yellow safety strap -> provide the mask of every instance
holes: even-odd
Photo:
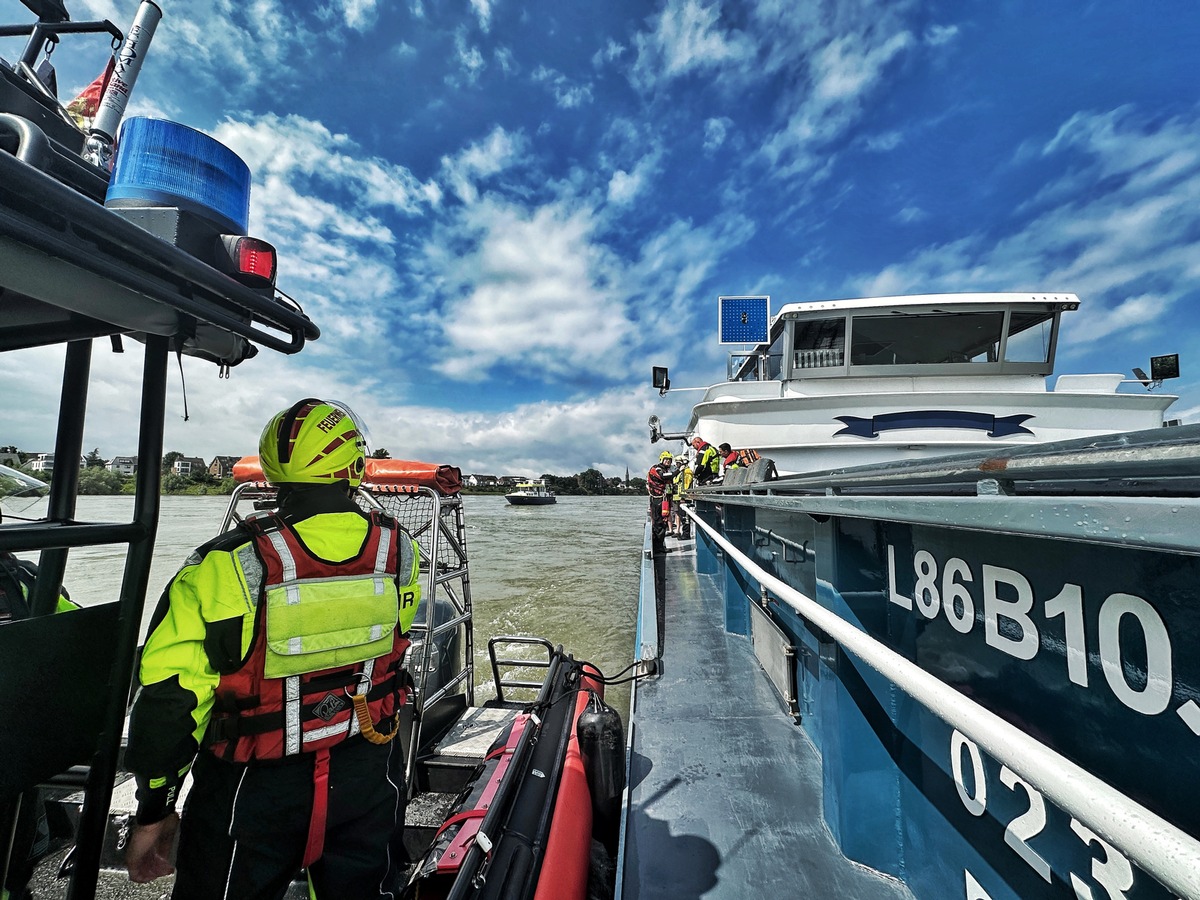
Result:
[[[356,694],[351,696],[360,730],[363,736],[372,743],[379,745],[385,744],[394,739],[399,730],[399,711],[396,712],[393,718],[393,727],[390,733],[384,734],[377,731],[370,717],[366,694]]]

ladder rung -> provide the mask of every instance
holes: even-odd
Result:
[[[548,668],[550,664],[549,660],[502,659],[496,659],[494,663],[498,666],[531,667]]]

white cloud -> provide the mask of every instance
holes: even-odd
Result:
[[[809,86],[792,98],[793,105],[783,127],[764,143],[764,154],[779,173],[791,176],[816,172],[829,161],[826,150],[861,117],[864,103],[881,85],[886,68],[914,42],[906,30],[880,35],[874,30],[842,34],[832,39],[807,59]]]
[[[470,0],[470,6],[477,16],[481,30],[485,32],[489,30],[491,20],[492,4],[491,0]]]
[[[660,13],[649,20],[648,28],[633,37],[637,56],[628,76],[644,94],[666,90],[665,82],[692,76],[733,103],[742,93],[775,97],[775,120],[762,140],[760,156],[747,155],[745,164],[760,167],[765,161],[773,179],[815,184],[832,173],[840,140],[860,121],[885,84],[887,72],[918,42],[905,25],[905,17],[914,5],[910,0],[895,0],[886,4],[867,0],[798,4],[789,0],[759,0],[746,6],[741,17],[725,16],[721,5],[697,0],[667,0]],[[870,149],[890,149],[900,140],[899,134],[875,138]],[[940,42],[952,38],[951,29],[932,28],[927,37]],[[722,133],[714,130],[705,146],[711,150]]]
[[[1087,314],[1073,320],[1070,335],[1072,344],[1090,344],[1119,334],[1128,336],[1133,332],[1150,327],[1170,311],[1171,299],[1155,295],[1143,295],[1120,300],[1115,307],[1106,309],[1098,306],[1087,306]]]
[[[544,66],[539,66],[533,73],[534,80],[548,85],[554,95],[557,106],[564,109],[576,108],[593,100],[593,91],[590,85],[573,83],[562,73]]]
[[[498,47],[494,53],[494,57],[499,68],[506,75],[513,75],[517,74],[522,70],[513,51],[507,47]]]
[[[368,155],[351,138],[330,132],[323,124],[298,117],[265,116],[253,121],[226,120],[215,129],[214,136],[240,154],[254,175],[251,197],[251,232],[275,244],[279,252],[279,286],[299,300],[312,319],[320,324],[326,341],[315,343],[304,357],[313,361],[323,357],[323,366],[354,367],[358,354],[335,360],[330,357],[337,338],[352,339],[359,352],[387,352],[387,317],[404,309],[405,301],[396,270],[396,234],[388,223],[397,213],[411,218],[438,205],[442,195],[436,183],[419,181],[408,169]]]
[[[647,89],[660,78],[676,78],[693,72],[711,70],[731,65],[738,69],[754,58],[756,50],[750,36],[742,32],[726,29],[721,25],[719,4],[707,4],[700,0],[667,0],[661,12],[653,21],[653,31],[640,33],[634,39],[638,54],[631,75],[635,84]]]
[[[954,40],[959,35],[959,28],[956,26],[931,25],[926,31],[924,35],[924,41],[931,46],[940,46],[948,43]]]
[[[482,53],[479,48],[469,44],[465,29],[459,28],[455,34],[455,49],[460,67],[468,83],[475,84],[486,67],[486,63]]]
[[[470,145],[452,158],[446,156],[442,160],[442,170],[451,190],[465,203],[473,203],[478,197],[477,182],[504,171],[519,162],[527,149],[527,140],[519,133],[510,133],[497,125],[483,141]]]
[[[433,352],[436,370],[455,379],[482,381],[499,364],[520,369],[529,378],[547,380],[601,376],[625,381],[629,376],[631,361],[652,351],[658,354],[680,342],[692,345],[698,312],[696,298],[726,258],[753,235],[753,224],[735,213],[701,226],[681,220],[666,223],[631,251],[621,221],[622,206],[643,190],[658,163],[657,154],[644,155],[632,169],[609,178],[609,203],[580,176],[550,187],[554,196],[537,203],[506,197],[501,187],[478,192],[471,205],[447,207],[413,267],[413,280],[419,287],[414,303],[437,308],[443,344]]]
[[[660,411],[656,395],[641,385],[633,388],[614,388],[598,394],[559,402],[544,401],[524,404],[496,412],[461,413],[433,406],[357,410],[369,421],[375,443],[414,458],[447,460],[466,472],[538,476],[545,473],[567,474],[594,467],[608,477],[623,476],[626,465],[646,458],[646,419],[651,412]],[[645,474],[635,467],[630,474]],[[412,428],[413,422],[421,422],[421,428]]]
[[[165,86],[183,70],[189,79],[233,97],[250,96],[279,71],[291,67],[297,58],[304,58],[318,42],[336,37],[336,31],[320,36],[302,23],[291,5],[273,0],[195,2],[171,3],[156,30],[143,72],[149,82],[160,78]],[[340,21],[349,26],[353,16],[368,16],[372,0],[351,0],[349,8],[343,10]],[[124,28],[127,11],[112,19]],[[151,91],[167,95],[169,89]]]
[[[589,207],[558,201],[530,209],[487,196],[466,210],[456,226],[459,237],[473,236],[472,248],[441,258],[444,292],[453,298],[447,303],[445,333],[454,351],[436,367],[453,377],[478,377],[497,362],[525,359],[534,367],[561,374],[613,369],[613,353],[628,327],[605,287],[605,272],[614,266],[608,251],[594,240],[597,223]]]
[[[928,219],[929,215],[926,211],[918,207],[909,206],[902,209],[896,215],[896,220],[905,224],[921,221]]]
[[[337,0],[336,6],[340,8],[348,28],[358,32],[363,32],[374,25],[378,18],[377,0]]]
[[[227,119],[214,129],[214,137],[234,149],[247,163],[254,174],[263,179],[276,176],[292,181],[302,178],[348,192],[346,207],[385,207],[401,213],[414,214],[440,198],[435,184],[421,182],[406,168],[363,153],[361,147],[347,135],[333,133],[324,124],[293,115],[284,117],[268,114],[257,119],[244,121]],[[273,196],[268,192],[261,200],[269,203]]]
[[[626,51],[626,47],[610,37],[607,41],[604,47],[599,50],[593,55],[592,60],[593,65],[597,67],[601,66],[606,63],[612,63],[619,59]]]
[[[607,196],[609,202],[618,206],[628,205],[648,187],[650,181],[658,167],[661,155],[657,150],[642,157],[630,172],[620,169],[614,172],[609,181]]]
[[[704,149],[709,152],[713,152],[723,145],[733,124],[732,120],[727,117],[717,117],[704,120]]]
[[[903,133],[898,131],[890,131],[885,133],[870,136],[864,141],[864,145],[867,150],[873,152],[888,152],[894,149],[902,143],[904,139]]]

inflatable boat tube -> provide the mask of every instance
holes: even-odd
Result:
[[[386,487],[428,487],[446,496],[458,493],[462,488],[461,470],[457,467],[447,465],[404,460],[367,458],[364,484]],[[265,481],[258,455],[244,457],[234,464],[233,477],[237,483]]]

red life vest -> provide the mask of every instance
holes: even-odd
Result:
[[[665,493],[670,483],[669,470],[664,470],[659,463],[648,470],[647,481],[647,487],[649,495],[653,498],[661,498]]]
[[[295,532],[274,515],[247,520],[258,555],[264,565],[264,577],[256,612],[255,632],[249,655],[240,669],[220,678],[205,742],[216,756],[238,762],[324,751],[361,731],[350,695],[365,693],[371,721],[381,733],[397,728],[396,714],[407,700],[407,679],[401,667],[410,642],[396,627],[390,651],[379,657],[349,666],[280,678],[265,678],[267,590],[289,582],[336,577],[384,578],[394,584],[400,556],[399,545],[410,538],[391,521],[373,511],[366,539],[357,556],[337,564],[315,558],[304,546]]]

